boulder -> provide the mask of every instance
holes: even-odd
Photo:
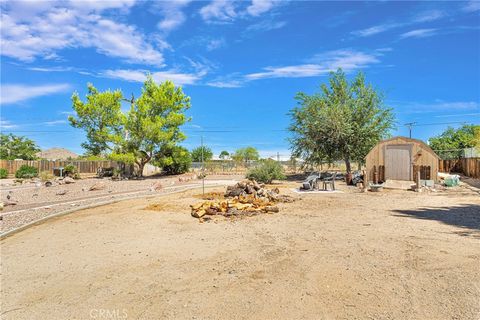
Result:
[[[279,208],[276,206],[265,206],[264,210],[266,211],[264,212],[271,213],[275,213],[273,212],[277,213],[279,212]]]
[[[56,192],[56,195],[65,195],[67,192],[67,190],[60,190]]]
[[[67,176],[67,177],[64,178],[63,181],[65,184],[71,184],[75,183],[75,180],[72,178]]]
[[[91,186],[88,190],[90,191],[94,191],[101,190],[105,189],[106,186],[105,183],[101,182],[98,182]]]

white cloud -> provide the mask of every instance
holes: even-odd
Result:
[[[420,38],[429,37],[435,35],[437,30],[435,29],[417,29],[402,34],[401,33],[400,38],[404,39],[407,38]]]
[[[212,0],[209,4],[205,6],[200,9],[200,14],[203,19],[208,22],[228,22],[233,20],[237,15],[235,8],[234,2],[229,0]]]
[[[221,39],[212,39],[208,42],[206,47],[207,51],[211,51],[224,47],[226,44],[226,42],[224,38],[219,38]]]
[[[270,10],[275,6],[278,1],[264,0],[252,0],[252,4],[251,5],[247,7],[247,11],[250,15],[255,16],[257,16]]]
[[[159,66],[163,64],[163,56],[160,50],[156,47],[134,26],[112,20],[101,15],[96,11],[124,8],[133,5],[134,1],[84,1],[62,2],[60,7],[57,2],[52,2],[49,8],[41,7],[29,18],[22,16],[18,14],[18,4],[14,1],[8,2],[2,10],[0,30],[2,35],[0,42],[2,49],[2,55],[7,56],[23,61],[32,61],[37,58],[52,59],[58,58],[58,51],[71,48],[93,48],[105,55],[122,59],[128,62],[137,63],[142,63]]]
[[[279,29],[285,26],[288,23],[285,21],[277,21],[265,20],[258,23],[253,24],[248,27],[247,26],[246,32],[259,31],[268,31],[272,30]]]
[[[3,84],[0,88],[0,104],[11,104],[31,99],[38,97],[49,95],[57,93],[64,92],[70,89],[70,85],[66,84],[53,84],[36,86],[24,85]]]
[[[443,11],[437,10],[430,10],[432,11],[427,11],[423,12],[417,16],[413,19],[412,23],[416,23],[429,22],[437,20],[446,16],[446,15]]]
[[[7,120],[1,119],[0,120],[0,127],[3,129],[9,129],[18,128],[19,126]]]
[[[186,16],[182,10],[193,0],[177,0],[175,1],[162,1],[154,2],[153,6],[153,10],[158,10],[164,16],[162,20],[158,24],[158,28],[165,31],[170,31],[177,28],[181,25],[186,21]]]
[[[41,124],[48,126],[53,126],[61,124],[65,124],[68,122],[65,120],[55,120],[51,121],[44,122]]]
[[[364,29],[358,30],[351,32],[353,36],[363,37],[367,37],[386,32],[390,30],[413,25],[422,23],[431,22],[445,17],[448,15],[444,12],[439,10],[428,10],[420,13],[415,16],[410,18],[403,22],[391,22],[374,26]]]
[[[365,29],[359,30],[352,32],[353,35],[362,37],[366,37],[378,34],[396,28],[401,25],[393,23],[392,23],[390,24],[384,24],[371,27]]]
[[[480,1],[476,0],[470,0],[462,9],[463,11],[468,12],[473,12],[480,11]]]
[[[255,80],[269,78],[286,78],[309,77],[322,75],[340,68],[347,72],[367,67],[380,62],[378,58],[379,53],[371,54],[350,50],[335,50],[314,56],[313,58],[309,59],[309,63],[296,65],[277,67],[267,67],[261,72],[248,74],[244,77],[248,80]]]
[[[409,114],[414,113],[434,112],[463,111],[480,111],[480,103],[472,101],[449,101],[437,100],[431,103],[415,102],[406,102],[396,101],[391,104],[396,107],[397,110],[401,110],[405,113]],[[437,117],[447,116],[445,114],[441,114]]]
[[[223,81],[217,80],[219,81],[212,81],[207,83],[208,86],[220,88],[238,88],[243,86],[243,82],[239,80]]]
[[[173,70],[165,71],[154,72],[150,74],[156,82],[162,82],[166,80],[172,81],[177,85],[189,85],[194,84],[202,78],[205,74],[204,72],[192,73],[183,73],[177,72]],[[100,74],[107,77],[119,79],[136,82],[144,82],[149,71],[143,70],[135,70],[119,69],[117,70],[107,70]]]
[[[416,106],[419,107],[423,109],[438,110],[471,110],[480,109],[480,104],[477,102],[470,101],[450,102],[446,102],[440,100],[436,102],[431,104],[420,104]]]
[[[102,1],[96,0],[71,0],[67,2],[69,2],[70,6],[80,10],[89,12],[92,11],[100,12],[105,10],[114,9],[127,10],[136,4],[137,0],[106,0]]]
[[[313,64],[302,64],[300,65],[296,65],[280,67],[265,67],[263,72],[254,73],[248,74],[244,77],[248,80],[256,80],[268,78],[286,78],[309,77],[316,76],[327,73],[329,70],[319,65]]]

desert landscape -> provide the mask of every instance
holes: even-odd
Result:
[[[0,0],[0,320],[251,320],[480,320],[480,0],[438,1],[135,0]]]
[[[366,192],[340,184],[337,192],[302,194],[294,192],[297,182],[286,182],[275,186],[284,194],[292,196],[296,202],[279,204],[280,212],[244,217],[212,216],[211,220],[201,223],[190,215],[190,205],[202,201],[201,189],[190,190],[177,194],[130,200],[76,212],[30,228],[2,240],[2,319],[86,319],[109,315],[111,319],[434,319],[478,319],[480,312],[480,275],[477,270],[480,263],[480,201],[478,190],[465,185],[442,191],[425,193],[397,190],[386,190],[380,193]],[[212,187],[207,192],[224,193],[226,187]]]

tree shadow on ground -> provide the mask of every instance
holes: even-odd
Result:
[[[294,174],[287,174],[286,177],[286,181],[295,182],[304,181],[309,174],[305,173],[296,173]]]
[[[452,207],[422,208],[415,210],[394,210],[397,214],[394,216],[401,217],[410,217],[418,219],[435,220],[446,224],[455,226],[463,229],[462,231],[452,232],[462,236],[471,236],[476,238],[480,238],[480,205],[468,204]]]

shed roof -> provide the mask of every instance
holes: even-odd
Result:
[[[440,157],[424,142],[422,140],[410,138],[402,136],[396,136],[391,138],[383,140],[377,143],[377,145],[371,149],[369,153],[377,146],[382,143],[388,142],[397,139],[401,139],[406,141],[407,142],[417,143],[423,145],[421,146],[432,154],[438,159],[440,159]]]

